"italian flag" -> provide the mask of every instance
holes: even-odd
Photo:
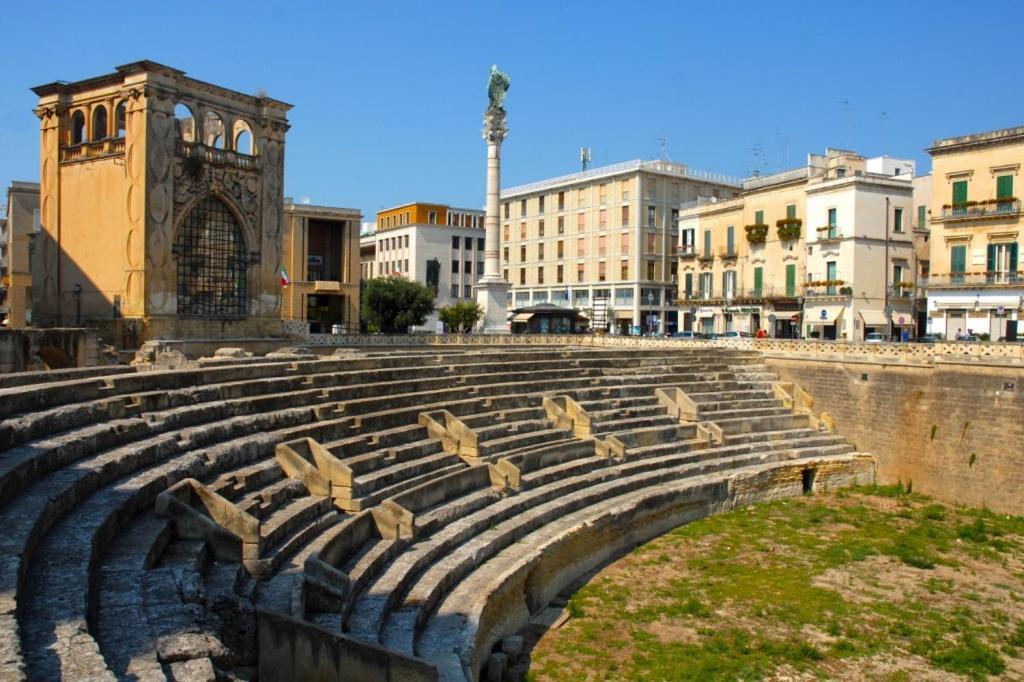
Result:
[[[288,286],[290,282],[286,271],[283,267],[281,270],[281,286],[284,287]]]

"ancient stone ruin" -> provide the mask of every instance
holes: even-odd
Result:
[[[799,386],[779,382],[756,352],[719,348],[448,347],[366,350],[326,357],[285,352],[264,358],[226,352],[181,369],[106,367],[0,378],[0,643],[0,678],[80,680],[442,680],[497,679],[523,646],[517,635],[565,586],[643,542],[687,521],[760,500],[874,480],[874,462],[838,436]]]

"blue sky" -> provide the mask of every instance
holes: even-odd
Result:
[[[489,66],[495,62],[512,77],[506,105],[511,132],[503,148],[503,187],[577,171],[579,146],[590,146],[595,165],[660,155],[664,138],[667,157],[695,167],[741,176],[799,165],[808,152],[847,146],[867,155],[911,156],[924,171],[931,167],[923,150],[936,138],[1024,124],[1024,91],[1014,74],[1022,55],[1018,29],[1024,22],[1024,3],[868,2],[434,2],[244,3],[225,0],[215,3],[130,3],[105,7],[90,2],[12,3],[4,9],[5,36],[0,82],[0,182],[38,179],[38,129],[31,86],[56,80],[75,80],[110,72],[116,65],[147,58],[184,70],[194,77],[253,94],[258,90],[293,104],[286,154],[286,194],[315,203],[360,208],[369,219],[379,208],[417,199],[478,208],[484,200],[485,146],[479,135]]]

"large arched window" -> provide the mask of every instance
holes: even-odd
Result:
[[[91,137],[92,141],[98,141],[107,137],[107,109],[103,106],[98,106],[93,110],[92,119],[92,126]]]
[[[185,218],[178,231],[175,246],[177,257],[177,309],[179,314],[212,317],[237,317],[247,315],[247,292],[246,288],[247,254],[243,233],[234,216],[223,202],[216,197],[208,196],[199,202]]]
[[[73,112],[71,127],[71,144],[75,145],[83,143],[85,140],[85,118],[84,113],[80,110]]]
[[[186,105],[182,103],[177,103],[174,110],[176,133],[181,140],[188,142],[195,142],[195,119],[192,110]]]

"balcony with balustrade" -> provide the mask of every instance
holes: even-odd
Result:
[[[972,201],[956,204],[948,204],[943,206],[938,216],[932,215],[933,222],[954,223],[966,221],[1003,219],[1020,217],[1021,211],[1021,200],[1015,197],[1002,198],[979,201]]]
[[[71,163],[94,160],[101,158],[124,156],[125,140],[122,136],[114,138],[107,138],[96,141],[60,146],[60,163]]]
[[[964,272],[952,273],[933,273],[926,278],[922,278],[921,285],[930,290],[959,289],[977,289],[981,288],[994,289],[1017,289],[1024,288],[1024,270],[1012,271],[1001,271]]]
[[[261,157],[257,155],[249,155],[230,150],[221,149],[190,141],[177,140],[175,146],[176,154],[186,160],[186,163],[197,164],[208,163],[214,166],[235,168],[248,171],[259,171],[261,167]]]

